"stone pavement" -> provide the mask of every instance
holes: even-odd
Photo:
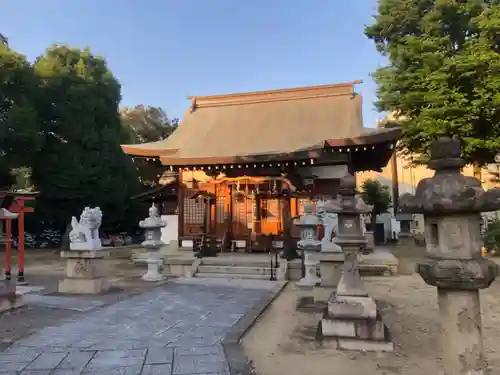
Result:
[[[33,335],[17,342],[0,355],[0,375],[202,375],[230,375],[230,366],[224,352],[223,340],[226,335],[231,336],[233,327],[243,316],[246,321],[253,310],[264,300],[277,292],[277,283],[259,280],[230,280],[179,279],[149,292],[92,312],[56,327],[48,327]]]

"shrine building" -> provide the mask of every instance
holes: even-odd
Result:
[[[135,159],[147,160],[177,175],[175,191],[177,195],[178,237],[180,247],[190,247],[195,236],[201,233],[227,237],[232,244],[249,249],[255,239],[262,235],[274,234],[278,238],[283,237],[286,224],[293,217],[301,213],[306,202],[337,196],[339,179],[347,173],[370,170],[380,170],[388,163],[400,134],[400,129],[372,129],[363,127],[362,110],[362,97],[354,88],[360,81],[347,83],[221,95],[188,97],[191,102],[178,128],[165,140],[142,144],[122,145],[123,151]],[[290,234],[296,237],[298,232]]]

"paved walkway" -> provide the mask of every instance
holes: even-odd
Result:
[[[275,287],[275,282],[255,280],[219,280],[185,279],[173,282],[152,291],[89,313],[85,316],[57,327],[48,327],[34,335],[17,342],[0,355],[0,375],[192,375],[229,375],[229,366],[220,341],[230,332],[232,327]]]

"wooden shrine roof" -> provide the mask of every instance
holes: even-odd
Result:
[[[274,160],[292,160],[295,154],[307,155],[308,151],[331,147],[365,145],[396,140],[401,132],[397,129],[383,130],[367,129],[363,128],[362,115],[362,97],[353,90],[356,82],[339,84],[223,95],[191,97],[191,105],[180,125],[169,138],[161,141],[143,144],[121,145],[124,152],[131,155],[143,157],[159,157],[163,165],[179,166],[188,165],[216,164]]]

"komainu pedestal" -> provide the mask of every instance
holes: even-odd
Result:
[[[345,255],[342,276],[338,284],[336,292],[333,292],[328,301],[328,308],[321,322],[321,332],[324,339],[336,339],[340,349],[366,351],[393,351],[393,345],[389,338],[388,331],[382,320],[374,300],[368,294],[359,273],[358,257],[366,245],[367,241],[362,227],[361,214],[371,212],[371,207],[367,206],[360,198],[355,195],[355,181],[354,176],[348,175],[341,180],[340,187],[340,201],[330,203],[329,212],[338,212],[338,234],[334,241],[342,248]]]
[[[108,290],[110,286],[106,273],[104,259],[109,256],[109,252],[102,250],[101,243],[99,236],[99,230],[102,220],[102,213],[99,207],[93,208],[86,207],[81,214],[79,222],[74,216],[71,221],[72,229],[69,235],[70,241],[70,251],[61,251],[61,257],[66,260],[65,275],[64,279],[60,280],[58,289],[60,293],[85,294],[97,294]]]
[[[108,290],[110,286],[106,273],[105,264],[104,259],[109,256],[109,252],[104,250],[94,251],[85,251],[71,250],[61,252],[61,257],[66,259],[65,278],[59,282],[59,292],[63,293],[84,294],[97,294]]]

